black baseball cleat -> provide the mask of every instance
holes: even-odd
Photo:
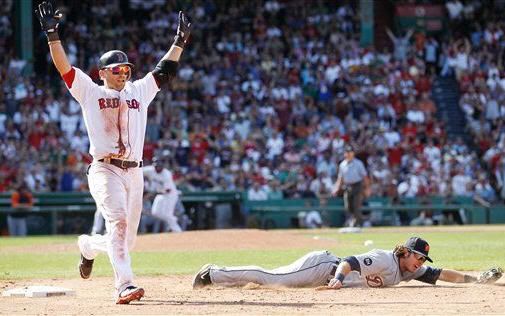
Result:
[[[116,299],[116,304],[128,304],[132,301],[139,300],[144,296],[144,289],[133,286],[129,286],[119,294],[117,301]]]
[[[79,270],[81,278],[86,279],[87,279],[90,277],[92,270],[94,261],[93,259],[91,260],[87,259],[81,254],[79,265]]]
[[[210,269],[215,266],[211,264],[205,264],[194,277],[192,284],[194,290],[195,289],[199,289],[208,286],[212,284],[212,282],[210,278]]]

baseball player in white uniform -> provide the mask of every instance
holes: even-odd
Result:
[[[289,265],[270,270],[255,266],[233,267],[220,267],[210,264],[204,265],[193,279],[193,288],[197,289],[212,285],[229,286],[243,286],[250,282],[262,285],[269,285],[291,287],[318,287],[318,289],[339,289],[343,287],[383,287],[396,285],[403,281],[409,281],[413,279],[430,284],[434,284],[439,280],[456,283],[476,282],[477,278],[453,270],[441,269],[423,265],[426,260],[433,262],[428,255],[429,245],[424,239],[417,237],[411,237],[402,245],[396,246],[393,251],[375,249],[363,254],[343,258],[339,258],[327,251],[317,251],[311,252]]]
[[[90,142],[90,153],[94,159],[88,170],[88,180],[91,193],[105,220],[106,235],[81,235],[78,240],[81,257],[79,268],[81,277],[85,279],[90,277],[94,258],[101,252],[107,252],[114,271],[116,291],[117,295],[116,304],[127,304],[144,296],[144,289],[134,285],[129,252],[135,243],[142,207],[143,183],[142,161],[143,149],[147,118],[147,108],[162,86],[175,77],[179,60],[190,33],[190,23],[183,13],[179,11],[179,22],[174,43],[152,72],[147,73],[142,79],[130,82],[133,65],[129,63],[126,54],[117,50],[106,52],[99,60],[99,74],[105,85],[101,86],[94,83],[87,74],[78,68],[70,65],[58,34],[58,24],[63,14],[54,11],[50,2],[42,2],[36,11],[42,30],[46,33],[52,59],[71,94],[80,104]]]
[[[155,197],[153,202],[151,211],[152,215],[161,219],[167,223],[169,228],[173,232],[183,232],[177,221],[178,220],[175,214],[175,208],[179,197],[179,193],[173,180],[172,174],[168,169],[164,168],[162,162],[156,158],[153,161],[153,165],[147,166],[143,168],[144,176],[148,181],[150,191],[158,193]]]

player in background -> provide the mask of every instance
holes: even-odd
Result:
[[[151,166],[147,166],[143,168],[144,176],[148,181],[149,191],[157,193],[152,204],[151,214],[167,223],[170,230],[176,233],[183,231],[178,223],[178,219],[175,214],[176,205],[179,198],[179,192],[176,187],[171,172],[163,166],[163,162],[159,159],[155,157]]]
[[[101,252],[107,252],[114,271],[116,296],[116,304],[127,304],[144,296],[144,289],[135,285],[129,252],[134,245],[142,209],[143,182],[142,161],[144,141],[147,119],[147,108],[162,86],[166,85],[177,74],[178,62],[189,37],[191,24],[182,12],[179,12],[179,21],[174,43],[155,68],[141,79],[130,82],[133,65],[129,62],[125,53],[115,50],[104,53],[99,61],[99,75],[104,84],[102,87],[94,83],[88,75],[78,68],[70,64],[58,34],[58,26],[63,14],[53,11],[51,3],[43,1],[35,12],[47,37],[51,56],[54,64],[64,81],[71,94],[80,104],[90,143],[90,151],[93,161],[87,171],[90,191],[105,220],[106,234],[81,235],[77,241],[81,254],[79,269],[81,277],[85,279],[90,277],[94,259]]]

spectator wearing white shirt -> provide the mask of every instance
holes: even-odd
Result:
[[[268,150],[268,159],[272,159],[282,153],[284,146],[284,141],[281,134],[279,132],[275,131],[272,136],[268,140],[266,145]]]
[[[436,146],[434,144],[433,140],[429,138],[428,143],[423,150],[423,151],[424,156],[428,159],[428,161],[432,162],[436,160],[440,160],[441,158],[441,153],[440,149]]]
[[[459,195],[462,196],[470,196],[472,193],[470,189],[470,187],[472,184],[472,180],[469,176],[464,174],[463,169],[459,168],[456,175],[452,178],[452,180],[451,185],[453,194],[457,196]]]
[[[247,192],[247,196],[248,200],[253,201],[267,200],[268,199],[268,195],[267,191],[262,188],[260,183],[256,180]]]
[[[421,124],[425,122],[425,115],[423,111],[422,112],[418,105],[414,103],[412,106],[412,108],[407,111],[407,115],[406,116],[408,120],[414,123],[416,123]]]
[[[390,129],[384,133],[384,137],[386,138],[389,149],[390,148],[394,147],[397,143],[399,143],[401,139],[400,135],[398,131],[393,129]]]

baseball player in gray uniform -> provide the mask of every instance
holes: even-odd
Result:
[[[133,67],[124,52],[115,50],[104,53],[99,61],[99,74],[105,85],[101,86],[94,83],[86,73],[70,64],[60,40],[58,32],[58,27],[62,14],[54,11],[50,2],[42,2],[38,7],[36,14],[47,37],[53,63],[62,77],[71,94],[80,104],[90,142],[90,151],[93,161],[88,170],[88,180],[91,193],[105,220],[106,234],[84,235],[79,236],[78,243],[81,254],[79,269],[81,277],[85,279],[90,277],[94,259],[101,252],[107,252],[114,271],[117,304],[127,304],[144,296],[144,290],[134,284],[129,251],[134,245],[142,210],[143,182],[142,161],[144,140],[147,121],[148,106],[162,86],[169,82],[176,74],[179,60],[190,33],[190,23],[183,13],[179,11],[179,24],[173,44],[155,68],[141,79],[130,82]]]
[[[220,267],[210,264],[204,265],[193,279],[193,288],[197,289],[212,285],[229,286],[241,286],[251,283],[263,285],[294,287],[316,287],[320,289],[339,289],[343,287],[383,287],[396,285],[403,281],[409,281],[413,279],[434,285],[438,280],[456,283],[463,283],[476,282],[478,278],[453,270],[441,269],[423,265],[426,260],[433,262],[428,255],[430,245],[423,239],[419,237],[411,237],[402,245],[398,245],[391,251],[375,249],[363,254],[341,258],[334,255],[327,251],[317,251],[311,252],[289,265],[270,270],[254,266],[232,267]]]

